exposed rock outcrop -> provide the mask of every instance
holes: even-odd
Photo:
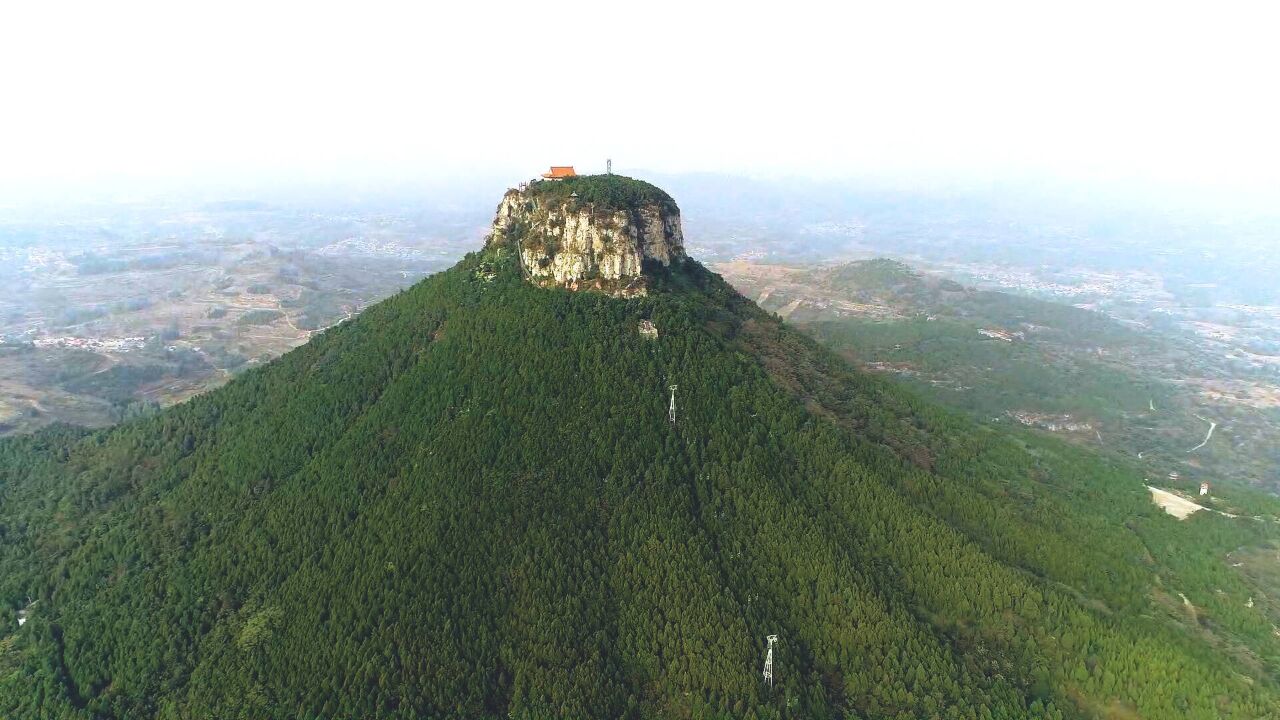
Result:
[[[631,178],[609,176],[581,176],[564,181],[542,182],[507,191],[500,204],[486,245],[514,248],[526,278],[539,285],[598,291],[619,297],[636,297],[646,294],[653,270],[680,262],[685,257],[679,211],[669,196],[658,188]]]

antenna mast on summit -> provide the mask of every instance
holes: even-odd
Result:
[[[673,425],[676,421],[675,392],[679,386],[674,384],[669,387],[671,395],[669,410],[669,420]]]
[[[772,688],[773,682],[773,646],[778,639],[778,635],[769,635],[767,638],[768,645],[766,657],[764,665],[763,674],[764,679],[769,683],[770,688]]]
[[[607,159],[607,174],[610,175],[612,174],[612,161],[611,159]]]

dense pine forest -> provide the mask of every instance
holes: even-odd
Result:
[[[1150,504],[1141,476],[1118,462],[1032,434],[986,428],[850,366],[744,299],[692,260],[657,274],[651,295],[633,300],[533,287],[523,281],[510,250],[480,252],[221,388],[170,410],[95,433],[62,427],[0,442],[0,712],[5,718],[947,718],[1196,718],[1280,718],[1280,648],[1267,599],[1223,558],[1242,547],[1275,552],[1278,525],[1270,519],[1201,513],[1179,522]],[[772,688],[761,677],[766,635],[777,634]],[[676,423],[668,421],[669,385],[678,385]],[[655,340],[637,332],[645,318],[659,329]]]

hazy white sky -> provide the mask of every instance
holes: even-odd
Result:
[[[1037,173],[1241,187],[1268,194],[1280,186],[1277,17],[1267,4],[1078,2],[695,2],[543,2],[291,3],[167,2],[12,3],[0,13],[0,186],[141,178],[186,180],[240,176],[395,177],[452,173],[528,175],[553,162],[595,170],[610,156],[618,167],[831,176]]]

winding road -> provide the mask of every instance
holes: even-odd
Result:
[[[1209,423],[1210,426],[1207,434],[1204,440],[1197,446],[1187,451],[1188,453],[1192,453],[1206,446],[1210,440],[1217,426],[1216,422],[1207,419],[1197,414],[1194,416],[1205,422]]]

